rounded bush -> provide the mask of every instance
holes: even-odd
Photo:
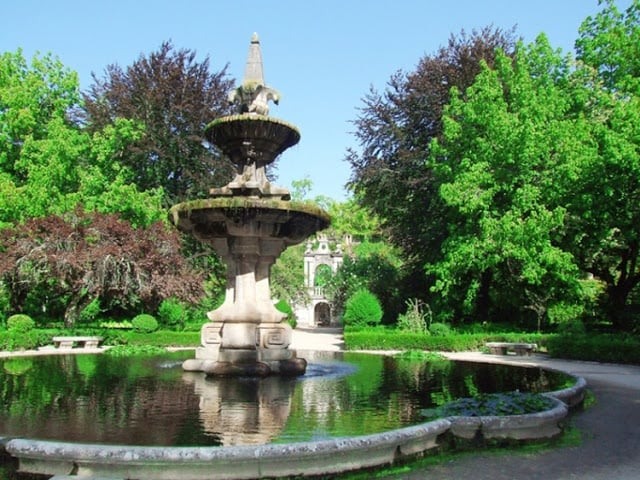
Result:
[[[345,324],[350,325],[375,325],[380,323],[383,313],[381,305],[376,296],[367,289],[359,289],[347,300],[343,319]]]
[[[158,329],[158,323],[156,319],[152,315],[146,314],[140,314],[135,317],[131,320],[132,326],[134,331],[140,333],[150,333]]]
[[[429,327],[429,331],[431,335],[438,336],[446,336],[451,335],[452,331],[451,327],[447,324],[439,322],[433,322]]]
[[[186,307],[176,299],[170,298],[162,301],[158,309],[158,317],[162,325],[173,326],[183,325],[186,315]]]
[[[32,318],[25,314],[16,314],[11,316],[7,320],[7,330],[14,332],[18,332],[25,333],[30,331],[35,328],[35,322]]]

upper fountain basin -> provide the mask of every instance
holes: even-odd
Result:
[[[274,161],[276,157],[288,148],[298,143],[300,134],[296,127],[282,120],[253,113],[246,113],[218,118],[208,125],[205,131],[205,135],[208,141],[220,148],[234,163],[244,162],[248,159],[252,158],[264,165],[268,164]]]

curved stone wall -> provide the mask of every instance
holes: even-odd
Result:
[[[463,439],[474,438],[528,440],[552,437],[560,433],[559,422],[566,417],[569,408],[580,403],[584,397],[587,381],[576,377],[576,384],[566,389],[546,394],[556,400],[556,405],[548,411],[528,415],[471,417],[450,417],[379,434],[291,444],[271,444],[256,446],[216,447],[141,447],[121,445],[90,445],[23,439],[0,438],[0,445],[4,444],[6,451],[20,461],[20,471],[48,475],[68,475],[120,479],[162,479],[202,480],[324,475],[390,464],[402,458],[422,453],[437,447],[442,436],[448,433]]]

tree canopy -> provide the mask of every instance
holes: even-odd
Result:
[[[62,310],[66,326],[74,326],[84,308],[97,298],[105,309],[144,310],[153,312],[164,298],[174,297],[192,301],[197,300],[202,292],[202,278],[189,268],[180,252],[180,242],[177,232],[158,222],[144,229],[135,229],[128,223],[111,214],[87,213],[79,209],[61,216],[54,215],[30,220],[18,228],[4,229],[0,241],[0,279],[9,292],[13,311],[57,307]],[[47,315],[56,315],[55,309]]]
[[[180,201],[206,195],[211,187],[226,184],[232,177],[232,164],[203,139],[207,123],[229,112],[227,97],[233,82],[227,76],[226,67],[218,72],[210,72],[208,56],[202,62],[196,61],[196,52],[186,49],[177,49],[169,42],[164,42],[158,50],[147,55],[142,55],[128,67],[123,68],[116,64],[107,66],[102,79],[94,74],[94,82],[84,96],[85,119],[90,131],[100,130],[124,118],[134,121],[143,127],[142,133],[119,156],[120,163],[131,170],[133,182],[142,190],[162,187],[166,196],[165,204],[169,206]]]
[[[391,238],[415,264],[424,268],[429,291],[421,294],[429,299],[437,316],[448,321],[503,319],[537,326],[602,313],[615,327],[628,330],[638,324],[629,313],[640,279],[638,260],[639,237],[639,89],[640,2],[636,0],[622,13],[612,0],[606,0],[600,13],[583,21],[574,58],[552,48],[543,34],[531,45],[513,42],[512,37],[489,29],[453,40],[434,57],[425,57],[413,74],[394,74],[384,95],[373,93],[364,100],[363,112],[356,124],[362,151],[347,155],[353,169],[352,184],[364,204],[379,215]]]
[[[162,190],[140,191],[131,181],[131,173],[117,161],[127,145],[142,133],[134,122],[123,119],[90,134],[70,119],[72,111],[78,106],[80,97],[77,75],[66,68],[51,55],[35,56],[29,64],[20,51],[13,53],[8,52],[0,55],[0,226],[13,224],[31,218],[63,213],[73,209],[81,202],[87,208],[107,213],[117,212],[136,225],[147,225],[165,216],[160,203]]]

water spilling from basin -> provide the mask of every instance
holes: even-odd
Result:
[[[202,372],[184,372],[180,365],[192,352],[178,352],[161,357],[141,358],[111,358],[105,355],[54,356],[10,359],[0,362],[0,436],[9,436],[91,443],[168,446],[220,446],[294,442],[382,432],[422,422],[421,411],[463,396],[501,391],[550,391],[563,387],[569,379],[565,374],[533,368],[453,362],[427,362],[347,352],[304,352],[309,363],[306,375],[298,377],[267,377],[207,378]]]

